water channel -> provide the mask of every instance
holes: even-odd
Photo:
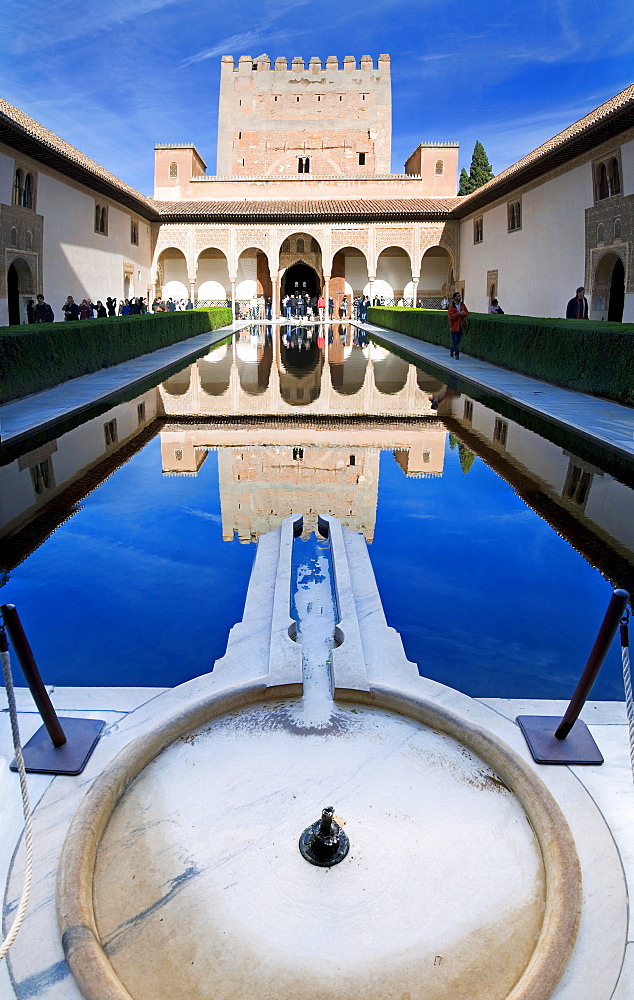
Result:
[[[407,654],[423,674],[479,697],[567,698],[587,657],[613,585],[631,587],[634,580],[634,503],[632,472],[589,450],[584,442],[551,430],[433,370],[417,369],[348,327],[336,325],[324,334],[301,327],[272,328],[259,325],[245,330],[135,399],[126,399],[50,441],[39,441],[0,468],[2,600],[17,605],[47,684],[169,687],[209,670],[224,651],[229,628],[240,619],[258,537],[291,515],[304,517],[304,534],[297,544],[295,610],[299,618],[318,614],[330,582],[315,534],[318,514],[330,514],[365,536],[389,623],[401,633]],[[618,650],[613,648],[593,692],[593,698],[623,699]],[[319,711],[319,691],[312,708],[306,698],[303,711]]]

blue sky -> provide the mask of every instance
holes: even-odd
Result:
[[[195,142],[212,174],[215,164],[219,63],[221,54],[318,57],[389,53],[392,59],[393,105],[393,171],[400,172],[407,156],[420,141],[442,139],[461,143],[461,165],[468,167],[475,140],[481,140],[497,173],[633,81],[634,19],[631,0],[608,0],[599,4],[583,0],[517,0],[509,4],[475,0],[458,10],[438,0],[276,0],[241,0],[231,5],[212,0],[54,0],[4,0],[0,10],[4,57],[0,71],[0,94],[144,193],[152,194],[154,142]]]

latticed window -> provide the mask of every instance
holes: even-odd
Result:
[[[598,198],[600,201],[609,197],[609,185],[606,164],[600,163],[598,170],[598,182],[597,186]]]
[[[521,202],[519,201],[508,204],[508,232],[516,231],[522,228],[521,207]]]
[[[475,219],[473,224],[474,228],[474,243],[479,243],[483,241],[483,217],[478,217],[480,218]]]
[[[500,419],[501,418],[496,418],[494,428],[493,441],[501,447],[506,448],[508,427],[508,422]]]
[[[31,174],[27,174],[25,178],[22,199],[22,206],[31,209],[33,208],[33,197],[34,193],[33,188],[33,179]]]
[[[176,162],[171,162],[169,168],[169,178],[178,178],[178,166]]]
[[[35,493],[39,495],[50,489],[54,484],[52,462],[50,458],[46,458],[43,462],[38,463],[30,469],[31,478]]]
[[[310,248],[310,252],[313,253],[319,253],[320,249],[319,245],[315,239],[313,239],[315,238],[311,239]]]
[[[304,251],[305,246],[304,239],[302,238],[298,238],[296,244],[296,252],[299,253],[303,253]]]
[[[106,447],[110,447],[118,441],[117,424],[116,418],[109,421],[104,424],[104,429],[105,443]]]
[[[281,252],[284,253],[290,253],[291,251],[291,246],[290,239],[285,239],[282,244],[281,247]]]
[[[610,163],[609,179],[610,181],[610,191],[611,195],[621,194],[621,183],[619,165],[617,159],[613,158]]]
[[[18,231],[16,227],[12,227],[10,237],[10,245],[14,247],[18,247]]]
[[[302,174],[310,172],[310,157],[298,157],[298,173]]]
[[[597,243],[603,243],[605,236],[604,230],[604,226],[602,223],[597,226]]]
[[[436,162],[435,169],[435,174],[438,175],[442,175],[444,172],[444,163],[441,159]]]
[[[16,169],[14,177],[14,181],[12,199],[12,204],[17,205],[21,205],[22,191],[22,173],[20,169]]]
[[[620,218],[614,220],[614,240],[622,240],[622,223]]]
[[[139,228],[137,220],[131,220],[131,234],[130,238],[132,244],[137,245],[139,244]]]
[[[593,478],[593,474],[570,461],[562,495],[580,506],[584,505],[587,499],[590,488]]]
[[[96,203],[95,212],[95,231],[102,234],[107,235],[108,224],[107,223],[107,208]]]

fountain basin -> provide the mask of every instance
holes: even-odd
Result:
[[[241,996],[266,1000],[313,996],[374,999],[391,995],[432,1000],[543,1000],[552,995],[574,946],[581,904],[580,870],[572,836],[557,803],[533,770],[501,740],[427,699],[378,686],[337,702],[327,725],[306,727],[295,699],[273,699],[275,691],[258,682],[208,697],[126,747],[97,779],[75,815],[62,852],[58,884],[58,916],[69,966],[88,1000],[145,1000]],[[308,865],[297,850],[298,835],[329,800],[351,843],[348,858],[331,870]]]

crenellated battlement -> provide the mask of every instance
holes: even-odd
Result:
[[[270,72],[277,73],[303,73],[318,74],[325,71],[330,72],[336,71],[341,73],[378,71],[381,75],[390,72],[390,55],[380,54],[375,64],[371,55],[362,55],[357,66],[357,58],[351,55],[344,57],[341,68],[337,56],[329,56],[323,63],[320,57],[313,56],[306,62],[302,57],[296,56],[289,63],[286,57],[277,57],[273,63],[267,53],[254,58],[249,55],[241,55],[235,63],[233,55],[224,55],[221,60],[221,72],[226,73]]]

